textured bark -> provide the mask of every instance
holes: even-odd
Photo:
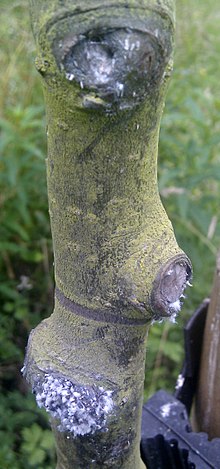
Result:
[[[177,245],[171,225],[160,201],[157,185],[157,152],[159,127],[167,85],[172,67],[174,12],[173,0],[131,1],[90,1],[32,0],[31,5],[32,24],[38,51],[36,66],[42,77],[46,105],[48,132],[48,157],[47,161],[48,193],[54,250],[56,287],[54,313],[34,330],[29,339],[24,372],[36,395],[38,404],[44,406],[51,416],[57,444],[58,469],[109,467],[137,469],[142,466],[139,450],[143,383],[144,379],[146,338],[148,327],[152,320],[175,316],[180,307],[180,299],[191,273],[190,261]]]
[[[210,439],[217,437],[220,438],[220,394],[219,390],[220,386],[220,366],[219,362],[220,350],[220,251],[218,255],[214,282],[206,322],[203,340],[203,344],[198,385],[196,393],[194,413],[194,423],[197,430],[206,432]]]

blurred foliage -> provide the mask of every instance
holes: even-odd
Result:
[[[219,202],[220,186],[220,103],[219,86],[220,64],[217,58],[220,52],[219,17],[219,8],[216,0],[178,0],[177,8],[176,43],[174,61],[174,70],[167,97],[165,109],[161,125],[159,152],[159,186],[163,203],[173,224],[178,243],[191,259],[194,271],[193,288],[186,290],[186,299],[176,325],[166,323],[155,325],[151,328],[148,343],[145,394],[146,398],[158,389],[162,388],[172,391],[183,360],[183,328],[188,319],[205,297],[210,295],[215,266],[215,257],[220,245],[220,206]]]
[[[52,253],[50,229],[48,214],[45,168],[44,162],[46,150],[44,106],[41,86],[34,67],[34,45],[30,28],[27,1],[1,1],[1,22],[0,26],[2,43],[0,51],[1,75],[0,104],[0,260],[0,302],[1,306],[0,323],[0,378],[1,384],[0,411],[0,468],[5,469],[52,469],[55,465],[55,453],[53,439],[46,416],[37,409],[34,398],[27,392],[27,387],[21,377],[20,370],[22,366],[28,335],[31,329],[50,313],[52,305]]]
[[[0,51],[1,73],[0,108],[0,300],[1,307],[0,324],[1,363],[0,368],[1,391],[0,404],[0,468],[5,469],[52,469],[55,465],[54,445],[47,418],[37,407],[20,375],[28,333],[41,319],[50,314],[52,307],[52,251],[47,201],[44,158],[46,153],[44,106],[40,82],[34,67],[34,44],[30,29],[27,4],[26,0],[1,0],[1,36],[2,46]],[[220,174],[220,125],[219,114],[220,108],[219,85],[220,65],[219,6],[217,0],[177,0],[177,20],[175,66],[162,123],[159,153],[159,177],[162,200],[173,223],[179,243],[192,260],[194,268],[194,288],[187,292],[187,298],[177,325],[167,322],[155,325],[151,328],[148,341],[145,398],[161,387],[172,391],[183,360],[183,346],[182,331],[183,325],[204,297],[209,295],[213,276],[216,251],[220,245],[219,204]]]

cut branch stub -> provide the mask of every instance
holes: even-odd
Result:
[[[181,298],[185,298],[183,294],[192,277],[192,269],[190,260],[185,257],[187,256],[179,255],[169,261],[159,272],[154,282],[151,299],[152,308],[155,314],[155,320],[164,317],[169,317],[174,320],[181,307]]]
[[[57,1],[53,2],[54,8],[47,2],[38,2],[31,0],[33,31],[42,51],[47,50],[46,68],[44,58],[37,61],[37,69],[44,75],[49,65],[49,74],[56,73],[56,65],[66,79],[78,85],[78,93],[83,107],[100,108],[113,112],[122,109],[132,108],[140,103],[160,83],[172,53],[174,20],[173,7],[173,0],[166,1],[163,5],[156,1],[152,3],[145,1],[141,5],[136,1],[129,5],[125,1],[118,4],[115,0],[110,4],[97,1],[88,4],[66,1],[65,8],[56,8]],[[48,52],[51,57],[48,62]]]
[[[120,109],[132,107],[140,102],[152,87],[156,85],[160,81],[166,65],[168,58],[157,40],[156,36],[129,29],[117,29],[110,31],[91,31],[85,35],[81,35],[77,38],[69,36],[54,47],[54,51],[59,67],[65,71],[66,78],[71,81],[75,80],[80,85],[80,89],[86,89],[81,93],[85,107],[103,106],[110,110],[113,104],[118,104]]]

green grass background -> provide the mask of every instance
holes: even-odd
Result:
[[[35,48],[30,29],[27,1],[1,0],[0,48],[1,77],[0,100],[0,303],[0,375],[1,385],[0,408],[0,468],[5,469],[53,469],[55,465],[54,441],[45,414],[38,410],[34,401],[20,375],[28,333],[52,310],[53,284],[52,251],[46,191],[45,164],[46,147],[44,107],[41,87],[34,65]],[[219,0],[177,0],[177,17],[175,65],[162,122],[159,152],[159,181],[162,200],[173,223],[178,241],[191,258],[194,269],[193,289],[187,289],[187,298],[176,325],[167,322],[155,325],[151,328],[148,344],[146,372],[145,399],[160,387],[172,391],[183,360],[183,325],[202,300],[210,294],[217,250],[220,244],[220,206],[219,202],[220,176],[220,95],[219,89],[220,75],[220,36],[219,29],[220,13]]]

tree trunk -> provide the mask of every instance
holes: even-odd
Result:
[[[31,384],[39,405],[45,407],[50,414],[57,445],[58,469],[111,467],[129,469],[138,469],[142,467],[139,448],[147,330],[152,320],[175,316],[180,308],[180,299],[191,274],[190,261],[177,245],[172,228],[159,198],[157,183],[157,152],[159,127],[167,85],[172,65],[174,18],[174,0],[110,1],[31,0],[32,24],[38,52],[36,66],[42,77],[47,113],[48,154],[47,167],[49,207],[54,248],[56,289],[54,311],[50,318],[43,321],[30,335],[24,368],[24,373]]]

